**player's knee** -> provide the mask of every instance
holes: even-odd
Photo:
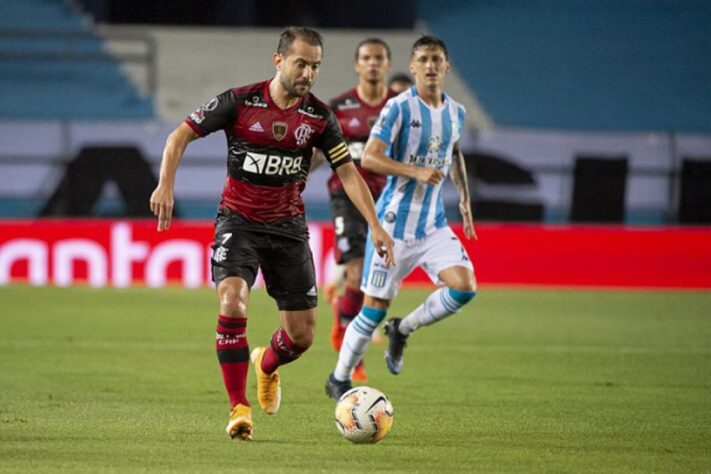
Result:
[[[472,300],[476,296],[476,292],[475,288],[462,290],[453,288],[448,288],[449,296],[461,306],[463,306]]]
[[[457,273],[457,278],[451,279],[447,282],[447,286],[452,289],[460,292],[471,293],[476,293],[477,287],[475,278],[473,272],[469,271],[464,272]]]
[[[247,318],[247,306],[243,301],[239,300],[232,300],[230,301],[220,301],[220,314],[221,314],[227,317],[236,318]]]
[[[244,300],[240,298],[238,292],[230,290],[227,290],[220,293],[219,306],[221,314],[228,317],[237,318],[247,318],[247,306]]]
[[[226,286],[219,287],[218,296],[219,294],[219,306],[220,314],[228,317],[239,318],[247,318],[247,304],[241,296],[240,290],[232,286]]]

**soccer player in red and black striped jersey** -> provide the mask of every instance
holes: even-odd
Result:
[[[361,154],[375,120],[388,99],[396,94],[387,87],[386,78],[391,66],[391,51],[386,42],[379,38],[366,38],[356,46],[354,67],[358,77],[358,84],[329,102],[342,128],[355,164],[376,200],[385,185],[386,177],[363,169],[360,164]],[[331,297],[334,318],[331,334],[331,343],[335,350],[339,351],[346,327],[360,311],[364,297],[360,284],[368,225],[349,198],[337,173],[333,173],[328,182],[335,237],[334,251],[336,263],[345,266],[345,278],[343,295]],[[362,361],[353,372],[353,380],[367,381]],[[327,289],[327,297],[334,294],[333,287]]]
[[[289,27],[282,32],[273,60],[276,75],[270,80],[225,91],[195,111],[168,136],[162,160],[159,183],[150,200],[151,209],[158,218],[158,231],[169,230],[174,202],[174,185],[177,168],[189,142],[219,130],[225,131],[228,147],[227,174],[216,220],[212,262],[212,275],[217,287],[219,307],[216,347],[225,385],[232,409],[226,431],[234,439],[251,440],[253,427],[252,412],[245,392],[247,372],[250,359],[254,365],[258,383],[258,402],[267,414],[275,413],[280,407],[281,391],[277,368],[296,359],[311,346],[314,335],[317,299],[315,275],[301,195],[307,177],[314,147],[320,150],[339,177],[347,194],[370,226],[373,244],[384,256],[392,255],[393,241],[378,222],[371,193],[353,163],[338,122],[332,111],[310,92],[319,72],[323,51],[322,37],[314,30],[301,27]],[[261,267],[268,294],[276,300],[281,324],[274,333],[268,347],[255,347],[250,356],[246,332],[249,292]]]

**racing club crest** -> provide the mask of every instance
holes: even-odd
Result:
[[[281,141],[285,137],[288,130],[288,124],[285,122],[272,122],[272,131],[274,136],[277,141]]]
[[[441,144],[441,138],[438,136],[434,136],[429,139],[427,146],[427,149],[429,153],[436,153],[440,150]]]

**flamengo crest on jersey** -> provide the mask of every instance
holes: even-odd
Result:
[[[386,154],[395,160],[418,166],[436,167],[447,175],[452,162],[453,145],[460,139],[466,112],[463,106],[445,94],[443,104],[437,109],[431,108],[418,97],[415,86],[390,100],[381,112],[370,134],[388,144]],[[436,185],[421,183],[414,179],[390,175],[377,204],[378,216],[384,227],[394,238],[406,240],[420,239],[434,231],[447,225],[442,198],[444,180]]]

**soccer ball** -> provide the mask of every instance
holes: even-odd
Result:
[[[390,432],[393,422],[393,407],[386,395],[374,388],[363,386],[359,386],[348,391],[341,396],[336,405],[335,418],[337,428],[345,438],[354,443],[376,443],[384,438]]]

